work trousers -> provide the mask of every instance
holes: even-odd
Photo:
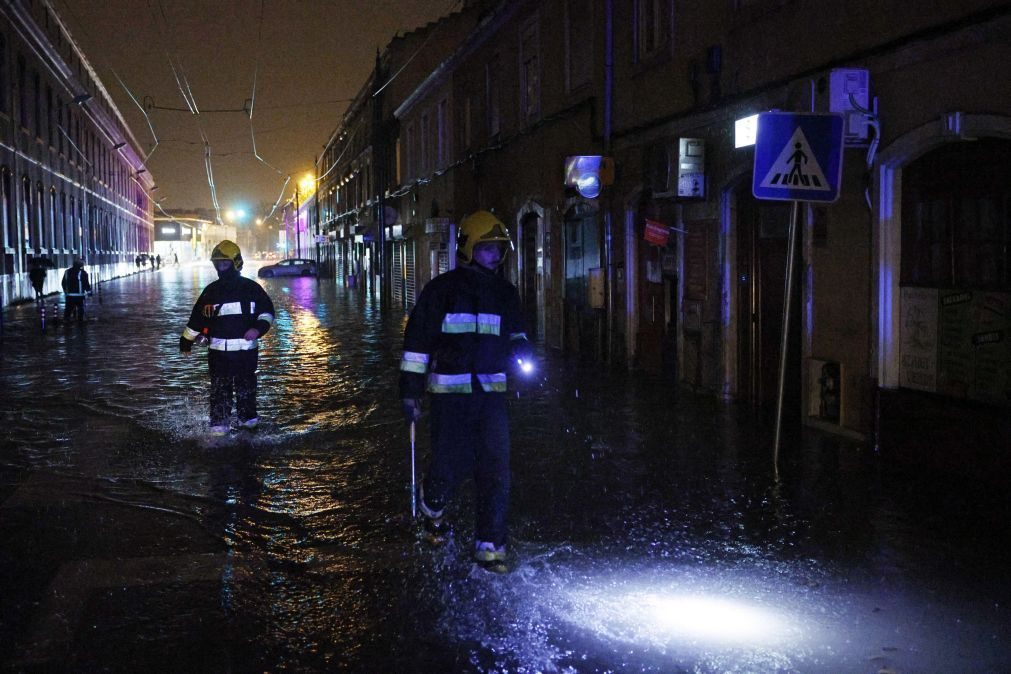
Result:
[[[70,320],[74,312],[76,312],[78,322],[83,323],[84,321],[84,304],[85,298],[82,296],[76,296],[66,295],[65,300],[64,321],[66,322]]]
[[[236,401],[237,415],[240,423],[257,417],[256,392],[256,376],[258,353],[257,349],[236,351],[221,351],[212,349],[207,352],[210,375],[210,422],[211,426],[226,425],[230,422],[233,403],[233,391]]]
[[[443,510],[459,485],[469,475],[473,475],[476,485],[476,517],[475,536],[478,541],[486,541],[505,546],[507,538],[507,523],[510,482],[510,441],[505,394],[478,391],[468,394],[431,394],[431,462],[423,484],[425,505],[432,510]]]

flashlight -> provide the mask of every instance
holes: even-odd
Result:
[[[534,368],[533,364],[529,361],[525,361],[521,358],[517,358],[517,362],[521,370],[525,374],[529,374],[533,372]]]

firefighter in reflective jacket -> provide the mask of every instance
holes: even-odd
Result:
[[[492,213],[478,210],[460,223],[457,250],[459,265],[426,284],[406,324],[400,380],[400,395],[406,420],[411,423],[420,418],[421,398],[426,388],[431,395],[431,459],[421,490],[420,506],[428,539],[440,543],[447,533],[441,516],[458,484],[471,473],[475,477],[477,493],[474,559],[483,567],[494,572],[506,572],[507,515],[510,483],[510,445],[505,393],[507,374],[521,358],[529,361],[531,348],[523,329],[517,289],[496,273],[512,244],[505,225]]]
[[[256,375],[258,356],[257,340],[269,330],[274,320],[274,305],[259,283],[241,276],[243,261],[239,247],[226,239],[214,248],[211,257],[219,278],[204,289],[193,308],[188,324],[180,338],[179,347],[182,354],[189,354],[195,341],[207,344],[210,376],[210,423],[212,435],[223,435],[229,432],[234,388],[239,425],[252,430],[259,422],[256,403]]]

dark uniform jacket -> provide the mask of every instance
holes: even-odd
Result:
[[[523,330],[518,292],[514,286],[495,274],[467,266],[462,266],[436,277],[425,286],[406,325],[400,380],[400,398],[420,398],[426,389],[433,393],[471,393],[477,385],[485,392],[505,392],[507,387],[506,372],[515,367],[516,357],[529,356],[530,344]]]
[[[269,330],[274,320],[274,307],[272,301],[260,285],[254,281],[235,273],[211,283],[204,289],[193,308],[188,324],[180,339],[180,350],[189,352],[195,339],[202,334],[209,339],[208,348],[219,351],[238,351],[253,350],[257,348],[257,340],[245,340],[244,333],[254,326],[262,336]]]
[[[87,293],[91,292],[91,286],[88,273],[83,267],[71,267],[66,270],[62,280],[62,288],[67,296],[76,297],[84,297]]]

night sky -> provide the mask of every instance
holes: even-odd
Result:
[[[155,195],[165,209],[214,207],[205,164],[203,135],[208,139],[217,198],[221,210],[243,207],[255,210],[257,204],[277,201],[286,175],[293,176],[284,197],[291,195],[297,177],[313,171],[313,161],[338,123],[350,97],[355,96],[372,69],[377,48],[381,49],[398,33],[408,32],[456,9],[460,0],[101,0],[51,0],[128,122],[145,153],[155,144],[142,112],[130,97],[162,107],[180,108],[184,111],[147,110],[158,144],[147,164],[159,188]],[[170,64],[187,80],[200,115],[191,115]],[[256,81],[252,120],[257,151],[263,162],[254,157],[249,118],[241,110],[254,93],[254,72]],[[119,84],[117,73],[130,92]],[[210,112],[217,109],[240,112]]]

